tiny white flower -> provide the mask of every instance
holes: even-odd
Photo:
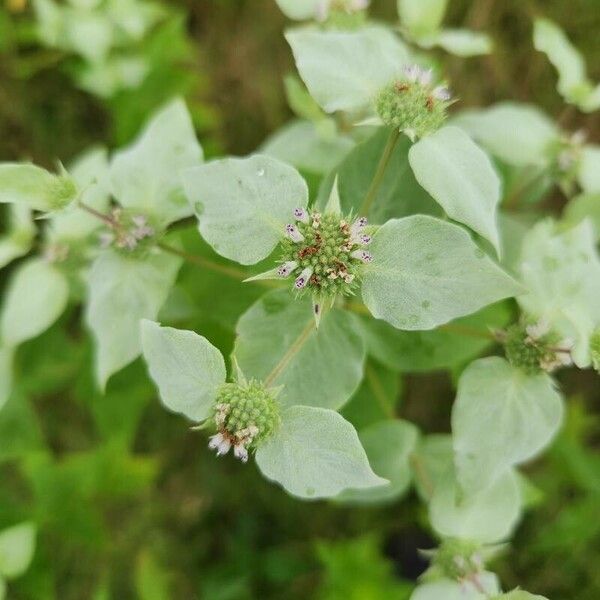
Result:
[[[246,463],[248,459],[248,452],[246,448],[243,444],[237,444],[234,446],[233,453],[234,451],[234,456],[239,459],[243,462]]]
[[[526,326],[526,332],[531,340],[535,341],[540,339],[544,336],[550,332],[550,326],[549,322],[545,319],[540,319],[537,323]]]
[[[368,263],[372,261],[373,259],[372,255],[368,252],[364,250],[356,250],[352,252],[350,256],[354,258],[363,262]]]
[[[362,234],[358,235],[352,236],[351,241],[355,244],[361,245],[365,246],[370,244],[372,240],[372,236],[365,234]]]
[[[416,82],[418,79],[421,72],[421,68],[416,64],[412,64],[404,67],[403,71],[406,78],[412,82]]]
[[[313,228],[317,229],[320,227],[321,223],[321,214],[317,212],[314,212],[312,216],[312,224]]]
[[[309,213],[303,208],[296,208],[293,212],[294,216],[296,220],[304,223],[308,223],[309,221]]]
[[[230,440],[221,433],[219,433],[214,435],[209,438],[209,449],[216,450],[217,456],[221,456],[227,454],[231,446]]]
[[[361,232],[361,230],[365,228],[368,222],[367,217],[360,217],[350,226],[350,230],[351,236],[358,236]]]
[[[311,276],[312,276],[313,270],[311,267],[306,267],[296,279],[294,285],[296,289],[300,289],[304,288],[307,284]]]
[[[428,69],[426,70],[420,69],[420,71],[418,75],[418,81],[421,85],[426,86],[430,85],[432,82],[433,78],[433,74],[432,69]]]
[[[443,101],[448,101],[452,98],[450,90],[444,86],[437,86],[432,92],[432,96],[437,99]]]
[[[285,227],[285,233],[293,242],[298,243],[302,242],[304,240],[304,236],[302,234],[295,225],[291,224],[287,224]]]
[[[296,261],[287,261],[279,267],[277,271],[277,275],[284,278],[287,277],[297,268],[298,264]]]

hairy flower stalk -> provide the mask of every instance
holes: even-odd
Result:
[[[255,449],[258,445],[272,434],[279,424],[279,409],[275,398],[276,393],[257,381],[251,381],[247,383],[227,383],[222,385],[218,393],[214,408],[214,422],[218,432],[209,439],[209,448],[216,451],[218,456],[226,455],[232,447],[234,456],[243,462],[247,462],[250,451]]]
[[[517,323],[502,332],[497,333],[498,339],[504,344],[506,356],[510,363],[531,375],[544,371],[549,373],[563,366],[570,366],[573,362],[571,354],[573,343],[570,339],[561,339],[560,335],[552,331],[548,323],[542,320],[536,323],[528,324]]]
[[[447,108],[452,102],[452,97],[448,88],[443,85],[434,85],[432,71],[423,69],[416,65],[410,65],[405,68],[403,76],[390,84],[378,93],[375,104],[377,113],[384,123],[394,127],[403,132],[412,139],[432,133],[441,127],[446,117]]]

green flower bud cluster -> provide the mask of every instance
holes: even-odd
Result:
[[[232,446],[245,441],[245,448],[254,448],[272,434],[279,425],[279,406],[272,392],[261,383],[252,380],[248,384],[228,383],[222,385],[218,392],[214,407],[214,420],[218,431],[230,440]]]
[[[281,277],[295,276],[294,288],[301,294],[308,291],[317,296],[332,297],[338,294],[347,295],[354,293],[361,276],[364,265],[372,260],[371,254],[364,249],[371,241],[371,236],[365,233],[366,219],[360,218],[352,222],[350,218],[341,218],[339,214],[331,213],[322,214],[315,211],[310,213],[304,209],[296,209],[294,214],[298,223],[286,225],[286,236],[282,241],[281,265],[277,270],[277,275]]]
[[[151,224],[149,219],[144,215],[137,213],[133,213],[119,207],[112,210],[107,224],[109,229],[100,235],[100,240],[103,247],[112,247],[128,255],[137,254],[135,255],[145,254],[151,246],[153,246],[156,240],[156,230]]]
[[[447,107],[451,104],[451,93],[443,86],[433,87],[431,72],[423,70],[414,65],[405,69],[405,76],[390,84],[380,91],[375,101],[375,106],[377,114],[384,123],[406,133],[411,138],[419,138],[436,131],[442,126],[446,118]]]
[[[541,323],[525,325],[520,322],[511,326],[502,334],[502,340],[504,344],[506,357],[512,365],[519,368],[529,375],[534,375],[543,371],[550,372],[561,366],[567,366],[571,364],[571,342],[563,339],[549,328],[548,324]]]
[[[481,548],[479,544],[473,542],[451,538],[444,540],[433,556],[432,565],[436,572],[445,577],[458,581],[467,580],[471,579],[483,570],[483,558],[480,552]]]

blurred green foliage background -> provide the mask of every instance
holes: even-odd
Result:
[[[324,502],[299,503],[260,477],[254,465],[216,458],[205,450],[206,438],[189,430],[160,406],[140,360],[116,376],[103,397],[94,387],[91,370],[91,345],[81,328],[79,309],[73,306],[55,327],[20,349],[18,387],[0,416],[0,528],[30,518],[40,525],[35,563],[24,577],[10,584],[10,598],[31,600],[188,599],[226,600],[314,598],[328,600],[406,599],[426,564],[416,550],[434,546],[423,509],[414,495],[387,507],[347,508]],[[292,59],[282,35],[286,21],[272,0],[181,0],[169,4],[169,17],[148,49],[156,69],[140,89],[125,91],[106,101],[76,88],[69,74],[69,58],[38,45],[31,31],[31,8],[26,1],[7,0],[0,11],[0,160],[32,159],[49,167],[59,158],[66,162],[94,142],[114,147],[129,141],[152,110],[174,94],[185,95],[206,155],[247,154],[290,118],[282,78],[292,70]],[[600,466],[598,424],[600,393],[595,376],[584,372],[564,374],[560,379],[571,406],[568,424],[546,457],[530,467],[532,508],[515,536],[512,548],[494,563],[508,589],[517,585],[556,600],[597,600],[600,596]],[[600,140],[600,113],[585,115],[566,109],[555,91],[555,74],[543,56],[532,50],[531,16],[545,15],[559,22],[588,59],[591,79],[600,80],[600,0],[452,0],[447,24],[488,31],[497,43],[492,56],[464,60],[440,54],[461,106],[484,105],[508,98],[537,103],[571,129],[586,128],[591,139]],[[180,305],[183,320],[229,352],[236,318],[257,296],[258,290],[230,282],[219,284],[223,301],[215,308],[213,279],[197,277],[193,267],[185,266],[182,278],[188,282],[189,297]],[[448,432],[453,389],[449,373],[405,376],[393,410],[430,432]],[[373,0],[373,15],[394,20],[393,0]],[[187,242],[194,253],[208,253],[196,235]],[[585,401],[569,392],[587,388]],[[0,278],[0,289],[5,285],[8,269]]]

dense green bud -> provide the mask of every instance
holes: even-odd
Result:
[[[296,209],[294,214],[298,223],[286,225],[286,236],[281,243],[281,265],[276,271],[278,276],[283,277],[295,276],[294,288],[301,294],[309,292],[318,297],[331,298],[339,294],[346,295],[354,293],[361,276],[364,264],[372,260],[371,254],[364,249],[371,241],[371,236],[365,233],[366,219],[360,218],[352,222],[350,218],[342,218],[339,214],[333,213],[322,214],[315,211],[310,213],[304,209]]]
[[[380,91],[375,101],[375,107],[378,115],[385,124],[403,131],[412,138],[425,136],[441,128],[446,118],[446,110],[450,103],[450,93],[444,86],[433,87],[431,83],[431,75],[429,71],[424,71],[415,66],[407,67],[405,76],[391,83]]]
[[[451,538],[444,540],[433,556],[432,563],[433,568],[439,573],[448,578],[459,581],[470,579],[475,576],[483,570],[483,558],[480,552],[480,544],[473,542]]]
[[[280,421],[278,404],[272,391],[268,389],[261,383],[254,381],[248,383],[225,383],[219,389],[214,406],[214,420],[218,433],[212,437],[209,445],[212,449],[216,449],[219,455],[226,454],[232,446],[235,456],[246,462],[248,455],[248,450],[253,450],[272,434],[278,426]]]
[[[114,208],[107,220],[108,231],[103,232],[100,236],[101,244],[105,247],[112,247],[127,255],[144,255],[155,243],[157,230],[152,225],[148,217],[137,212],[133,212],[120,208]]]
[[[51,185],[48,196],[52,207],[57,210],[65,207],[69,204],[76,198],[78,191],[75,182],[67,175],[62,175],[54,178]]]
[[[550,372],[561,366],[568,366],[572,362],[570,353],[572,344],[567,340],[562,340],[558,334],[550,330],[546,324],[542,323],[525,325],[517,322],[505,330],[500,337],[505,347],[505,353],[508,360],[512,365],[519,368],[529,375],[534,375],[543,371]]]

